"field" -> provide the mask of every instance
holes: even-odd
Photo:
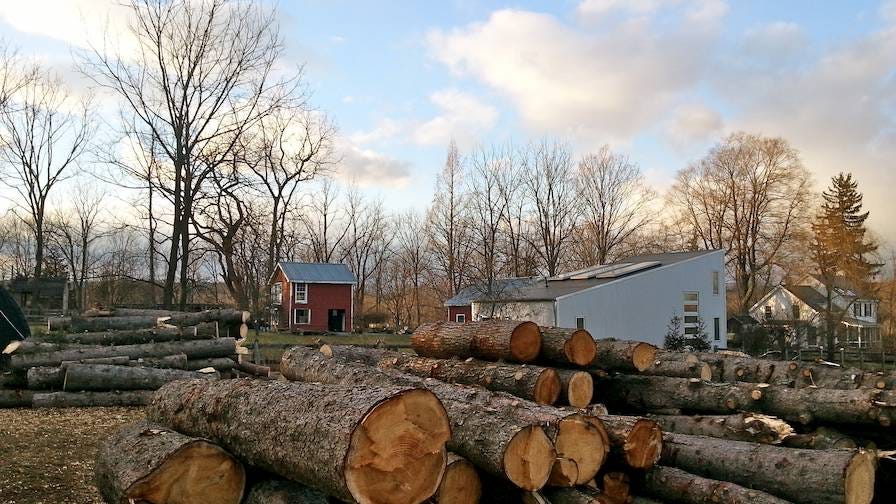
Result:
[[[94,460],[99,442],[120,425],[142,418],[144,413],[142,408],[112,408],[20,409],[0,409],[0,479],[2,486],[0,501],[7,504],[34,504],[67,503],[76,504],[101,503],[102,500],[93,483]]]

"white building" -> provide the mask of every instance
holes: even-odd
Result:
[[[543,326],[575,327],[587,329],[594,337],[640,340],[662,346],[670,320],[675,316],[681,317],[684,333],[695,334],[700,318],[714,348],[726,348],[726,310],[724,276],[724,251],[712,250],[635,256],[612,264],[596,266],[548,278],[538,277],[503,279],[495,282],[491,289],[478,286],[465,289],[445,303],[449,319],[458,321],[500,318],[534,321]]]
[[[752,317],[768,326],[780,326],[792,328],[801,346],[825,345],[819,335],[824,326],[824,315],[827,305],[827,287],[821,279],[813,275],[808,275],[794,285],[778,285],[752,306],[749,312]],[[832,316],[840,323],[836,341],[838,345],[863,348],[878,346],[881,340],[878,319],[879,300],[857,292],[841,279],[834,280],[831,290]]]

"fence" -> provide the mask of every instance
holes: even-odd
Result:
[[[881,370],[892,369],[896,369],[896,354],[886,352],[882,350],[846,349],[841,348],[835,352],[836,362],[843,366],[858,364],[859,368],[864,368],[866,364],[881,364],[873,367]],[[813,361],[819,359],[827,360],[827,353],[820,350],[796,350],[796,360],[805,361]]]

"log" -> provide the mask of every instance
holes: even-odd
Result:
[[[62,392],[34,393],[32,401],[34,408],[49,407],[101,407],[124,406],[143,406],[149,403],[153,390],[135,390],[133,391],[93,392]]]
[[[77,349],[88,348],[88,346],[76,344],[66,343],[50,342],[42,341],[37,338],[30,338],[27,340],[19,340],[11,342],[5,346],[2,353],[8,355],[15,353],[22,354],[40,353],[73,349]]]
[[[187,436],[163,427],[140,421],[122,427],[102,443],[97,454],[95,469],[97,488],[108,503],[132,502],[159,502],[209,504],[240,504],[245,485],[245,470],[238,460],[218,446],[203,439]]]
[[[663,446],[663,432],[656,422],[645,418],[614,415],[599,415],[598,417],[603,423],[611,444],[611,451],[622,459],[628,467],[641,470],[652,468],[661,457]]]
[[[117,309],[115,314],[138,316],[145,316],[168,317],[166,323],[178,326],[195,326],[202,323],[217,322],[222,325],[239,325],[247,323],[251,316],[250,312],[234,309],[222,309],[208,310],[200,312],[184,312],[149,310],[121,309]]]
[[[62,335],[54,339],[64,343],[92,345],[125,345],[179,340],[206,339],[217,337],[217,328],[216,323],[206,323],[198,326],[188,327],[156,327],[145,329],[123,330],[74,333]]]
[[[451,436],[447,414],[437,398],[428,390],[408,387],[345,387],[307,383],[254,380],[184,380],[169,383],[157,392],[147,412],[149,419],[191,436],[208,437],[247,463],[346,500],[353,499],[361,504],[381,502],[385,494],[392,503],[418,503],[432,496],[437,489],[446,465],[446,442]]]
[[[750,487],[798,503],[843,502],[850,504],[869,504],[873,495],[876,459],[872,453],[861,450],[807,450],[673,433],[665,433],[661,465],[676,467],[697,475]]]
[[[250,362],[242,361],[238,361],[235,366],[238,370],[252,375],[261,377],[266,378],[270,377],[270,367],[255,364]]]
[[[824,450],[829,449],[839,449],[843,448],[848,449],[857,448],[856,442],[850,437],[840,432],[830,428],[819,426],[814,432],[802,434],[793,434],[784,439],[782,445],[793,448],[816,449]]]
[[[71,332],[96,332],[116,330],[123,330],[146,329],[160,326],[168,321],[167,317],[150,316],[97,317],[95,318],[72,317],[71,326],[70,328]]]
[[[177,369],[181,370],[185,369],[188,361],[186,354],[180,353],[172,355],[159,357],[142,357],[128,362],[128,365],[136,367],[148,367],[164,369]]]
[[[292,481],[280,479],[265,479],[252,485],[243,504],[329,504],[330,500],[324,493]]]
[[[62,367],[35,367],[27,370],[27,376],[28,388],[32,390],[53,389],[62,389],[64,381],[65,371]]]
[[[615,502],[620,503],[627,503],[630,499],[630,479],[626,473],[617,471],[604,473],[602,480],[602,484],[600,488],[601,492]]]
[[[236,362],[232,358],[224,357],[216,357],[218,358],[194,359],[190,359],[187,361],[184,369],[194,371],[211,367],[218,371],[230,371],[236,366]]]
[[[544,494],[549,500],[550,504],[619,504],[608,496],[603,494],[597,489],[586,487],[578,487],[576,488],[551,488],[545,489]]]
[[[730,415],[711,415],[699,416],[677,415],[648,415],[648,418],[657,422],[663,430],[677,433],[703,436],[765,444],[778,444],[794,435],[794,430],[789,424],[775,417],[756,413],[737,413]]]
[[[577,464],[574,460],[564,457],[557,457],[552,467],[549,479],[546,485],[556,487],[572,487],[576,485],[579,478]]]
[[[30,407],[32,404],[33,396],[33,392],[29,390],[17,390],[2,389],[0,392],[0,408]]]
[[[179,341],[130,345],[102,346],[90,346],[81,348],[29,354],[21,354],[15,353],[10,356],[10,366],[14,369],[26,369],[30,367],[45,366],[58,366],[64,361],[75,361],[94,358],[126,356],[132,359],[151,357],[162,357],[182,353],[186,354],[190,358],[224,357],[234,354],[236,350],[236,342],[231,337],[205,340]]]
[[[719,481],[698,476],[673,467],[656,466],[646,473],[639,491],[648,496],[654,497],[670,503],[689,504],[705,504],[709,503],[732,504],[787,504],[791,502],[761,491],[748,488],[724,481]]]
[[[541,332],[536,323],[500,320],[487,320],[463,323],[451,322],[439,322],[421,325],[411,336],[412,347],[420,356],[445,359],[454,357],[463,358],[473,357],[491,361],[503,360],[521,362],[531,362],[537,358],[541,349]]]
[[[597,341],[596,346],[597,350],[595,359],[590,363],[588,367],[608,371],[641,372],[649,368],[656,359],[657,348],[649,343],[634,341],[627,341],[611,339],[602,339]]]
[[[127,356],[115,356],[111,357],[91,358],[76,360],[78,361],[63,361],[60,363],[60,367],[66,367],[72,364],[99,364],[122,365],[129,365],[131,359]]]
[[[504,477],[518,487],[528,490],[537,490],[546,483],[557,454],[548,436],[538,422],[523,418],[519,411],[500,412],[488,404],[489,393],[437,381],[380,369],[354,362],[343,361],[306,347],[294,347],[284,352],[279,370],[287,379],[335,384],[368,386],[388,384],[392,385],[426,387],[434,393],[444,405],[451,423],[452,435],[448,445],[451,450],[471,461],[476,467],[496,476]]]
[[[364,363],[382,368],[390,368],[421,377],[431,377],[449,383],[458,383],[468,385],[477,385],[493,391],[501,391],[542,404],[554,404],[559,397],[561,390],[561,382],[557,372],[553,369],[536,366],[493,363],[470,358],[463,361],[419,357],[409,354],[372,348],[365,348],[350,346],[334,346],[324,345],[320,350],[326,355],[338,354],[340,358]]]
[[[564,366],[572,365],[579,366],[587,366],[596,358],[596,344],[590,333],[583,329],[574,329],[550,327],[541,327],[542,338],[541,359],[549,363]]]
[[[588,372],[562,369],[556,371],[560,381],[560,387],[561,391],[560,398],[561,402],[577,408],[583,408],[592,402],[594,389],[592,377]]]
[[[482,484],[474,465],[464,458],[452,452],[449,452],[444,476],[432,501],[444,504],[477,504],[482,496]]]
[[[61,331],[70,329],[71,325],[72,319],[71,317],[49,317],[47,320],[47,326],[48,332]]]
[[[26,375],[20,372],[4,372],[0,374],[0,389],[6,389],[23,388],[27,387],[27,379]]]
[[[132,390],[155,390],[167,383],[175,380],[194,379],[217,380],[221,376],[216,372],[204,372],[157,368],[121,366],[97,364],[72,364],[66,368],[63,386],[63,390],[68,391]]]
[[[710,381],[713,375],[711,366],[707,363],[696,361],[698,362],[666,360],[657,359],[646,369],[640,373],[647,375],[686,378],[698,378],[706,381]]]

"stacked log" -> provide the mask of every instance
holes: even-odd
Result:
[[[542,343],[541,331],[536,323],[524,321],[488,320],[468,323],[448,322],[440,322],[422,325],[412,335],[411,344],[419,356],[438,358],[448,358],[455,357],[464,358],[473,357],[485,360],[504,360],[518,362],[533,362],[540,354]]]

